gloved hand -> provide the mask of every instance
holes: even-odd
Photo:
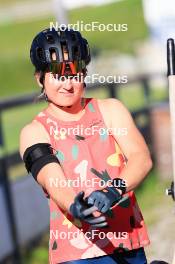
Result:
[[[98,190],[94,191],[86,198],[89,205],[94,205],[97,209],[100,212],[105,213],[113,206],[122,198],[122,196],[118,190],[115,187],[111,186],[112,187],[107,187],[102,190]]]
[[[100,227],[98,228],[107,227],[108,225],[106,221],[106,217],[104,216],[95,217],[92,213],[98,210],[97,209],[95,206],[91,206],[87,204],[87,203],[84,199],[84,193],[82,190],[81,192],[77,194],[74,200],[74,203],[72,203],[69,210],[73,217],[77,218],[95,227]]]

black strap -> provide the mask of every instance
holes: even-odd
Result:
[[[24,153],[23,158],[24,163],[28,173],[31,172],[33,177],[35,178],[35,181],[38,173],[42,167],[49,163],[55,162],[60,164],[59,160],[57,158],[53,153],[53,149],[50,143],[37,143],[27,148]]]
[[[23,160],[25,163],[27,171],[29,172],[33,163],[38,159],[45,155],[52,154],[53,154],[53,150],[51,149],[51,145],[48,143],[38,143],[31,146],[26,149],[23,156]]]
[[[35,180],[37,180],[37,176],[40,170],[46,165],[50,163],[59,163],[58,158],[57,160],[56,156],[52,155],[47,155],[45,156],[44,156],[40,158],[35,162],[33,164],[31,167],[31,171],[30,171]]]

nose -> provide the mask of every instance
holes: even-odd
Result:
[[[71,90],[73,87],[72,88],[72,83],[70,78],[66,79],[65,79],[63,87],[67,90]]]

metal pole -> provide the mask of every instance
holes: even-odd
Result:
[[[108,84],[109,94],[111,98],[118,98],[116,97],[117,93],[117,88],[116,88],[114,83],[110,83],[112,84]]]
[[[146,77],[141,80],[144,94],[144,100],[146,105],[148,105],[150,102],[150,89],[148,77],[147,79]]]
[[[167,44],[167,56],[168,70],[168,74],[169,92],[169,102],[170,108],[171,126],[171,133],[172,147],[173,165],[173,174],[174,182],[172,182],[171,187],[171,188],[167,190],[167,194],[172,196],[173,200],[175,200],[175,188],[174,184],[175,180],[175,49],[174,40],[172,39],[168,39]]]
[[[2,184],[6,206],[7,213],[12,242],[13,244],[13,249],[14,247],[12,258],[13,256],[13,263],[16,264],[20,264],[22,263],[17,234],[16,227],[14,212],[13,205],[12,196],[10,188],[10,182],[8,176],[8,169],[6,165],[6,161],[5,154],[4,152],[2,155],[2,158],[0,154],[0,184]],[[0,113],[0,146],[3,151],[4,147],[4,144],[2,126],[2,120],[1,111]]]
[[[172,197],[175,202],[175,184],[174,186],[175,180],[175,48],[174,39],[168,39],[167,44],[167,56],[168,72],[169,92],[169,103],[170,107],[171,127],[171,132],[172,146],[173,166],[173,176],[174,180],[171,184],[171,185],[170,189],[166,190],[166,192],[167,194],[172,196]],[[174,252],[173,264],[175,264],[175,254]]]

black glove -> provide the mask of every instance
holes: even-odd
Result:
[[[122,195],[120,193],[115,187],[111,186],[112,187],[107,187],[102,190],[97,190],[92,192],[87,198],[87,203],[90,205],[94,205],[97,209],[100,212],[105,213],[113,206],[122,198]]]
[[[95,227],[107,227],[108,225],[106,221],[106,217],[104,216],[95,217],[92,213],[98,210],[97,209],[95,206],[91,206],[87,204],[83,198],[84,198],[84,193],[82,190],[81,192],[77,194],[74,200],[74,203],[72,203],[69,210],[70,212],[73,216],[74,217],[84,221],[91,225]]]

